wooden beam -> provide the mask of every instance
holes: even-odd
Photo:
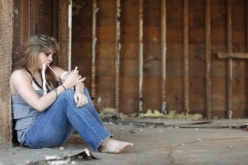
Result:
[[[58,20],[58,0],[53,0],[52,3],[52,36],[56,37],[57,39],[58,37],[58,22],[57,24]]]
[[[120,68],[120,51],[121,47],[120,38],[120,10],[121,12],[120,0],[116,0],[116,53],[115,68],[115,72],[116,70],[115,75],[115,108],[118,113],[119,111],[119,88],[120,84],[119,86]]]
[[[211,119],[212,114],[211,103],[212,103],[211,100],[211,5],[210,0],[206,0],[206,17],[205,19],[206,31],[205,35],[206,39],[206,51],[205,49],[206,57],[206,102],[207,118],[210,119]]]
[[[37,1],[33,1],[31,0],[30,3],[30,26],[29,24],[30,28],[30,36],[35,34],[36,29],[35,25],[36,21],[37,17],[36,19],[36,14],[37,10],[36,5]]]
[[[139,89],[138,87],[139,91],[139,110],[138,114],[142,112],[143,108],[143,90],[142,92],[143,84],[143,0],[139,0]]]
[[[189,81],[189,48],[189,30],[188,19],[189,15],[188,10],[188,0],[184,0],[184,10],[183,14],[184,20],[184,108],[185,114],[189,114]]]
[[[22,21],[21,30],[22,34],[20,34],[21,36],[21,43],[26,42],[30,36],[30,19],[31,21],[30,16],[30,0],[25,0],[27,1],[22,1],[22,6],[21,4],[22,8],[21,10],[22,16]]]
[[[68,22],[69,18],[68,13],[69,8],[68,8],[70,0],[61,0],[59,1],[58,2],[59,8],[58,17],[59,15],[58,22],[58,38],[60,45],[60,56],[59,60],[58,65],[63,68],[66,69],[70,70],[68,63],[69,59],[68,53],[69,49],[68,42],[69,44],[69,31]]]
[[[14,0],[10,0],[8,1],[1,1],[0,4],[0,11],[1,15],[0,24],[0,51],[0,78],[0,85],[1,83],[0,89],[1,93],[0,94],[0,129],[0,144],[1,148],[10,148],[13,146],[12,139],[13,132],[12,117],[11,100],[11,96],[9,88],[9,81],[8,81],[11,74],[12,61],[13,47],[14,36],[13,33],[15,31],[13,27],[14,23],[13,21],[14,15],[18,13],[19,15],[19,10],[14,11]],[[18,10],[19,8],[19,4],[17,1],[18,5]],[[20,35],[20,32],[19,34],[16,35]]]
[[[230,53],[226,52],[218,52],[217,55],[218,58],[231,58],[244,59],[248,59],[248,53],[240,53],[234,52]]]
[[[161,5],[162,10],[161,11],[161,44],[161,77],[161,95],[162,107],[161,112],[165,114],[167,113],[166,107],[167,109],[166,100],[166,49],[167,51],[166,42],[166,0],[162,0]]]
[[[93,3],[92,8],[93,6],[92,11],[92,49],[91,66],[91,95],[92,103],[95,104],[95,88],[96,80],[95,82],[96,70],[96,63],[95,65],[96,57],[96,44],[97,40],[96,33],[96,25],[97,13],[99,8],[97,6],[97,0],[93,0],[92,3]]]
[[[39,0],[39,5],[38,3],[39,7],[39,11],[38,14],[39,12],[38,18],[39,16],[39,20],[37,29],[37,33],[42,34],[44,33],[44,2],[43,0]],[[58,35],[54,35],[54,33],[52,33],[52,36],[56,38],[57,39],[58,39]],[[56,17],[58,13],[58,12],[57,8],[53,13],[56,13]],[[53,20],[53,22],[56,22],[57,25],[58,20],[57,22],[58,18],[57,20]],[[58,27],[56,25],[56,32],[58,31]],[[58,62],[57,60],[56,62]]]
[[[232,98],[232,59],[228,59],[227,62],[227,68],[228,72],[227,75],[227,79],[228,95],[228,118],[231,119],[233,115]],[[227,5],[227,45],[228,53],[231,54],[232,52],[232,9],[231,0],[228,0]]]

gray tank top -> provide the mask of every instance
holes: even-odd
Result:
[[[25,140],[25,135],[30,128],[32,127],[38,116],[41,112],[38,111],[33,108],[24,101],[19,94],[13,94],[12,97],[12,105],[13,117],[15,121],[16,119],[15,129],[17,132],[18,143],[23,144]],[[41,90],[35,90],[39,96],[41,96],[43,95],[43,91]]]

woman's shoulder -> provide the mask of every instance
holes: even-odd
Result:
[[[30,81],[31,79],[30,80],[30,75],[28,74],[26,70],[22,69],[17,70],[13,71],[10,77],[10,81],[20,81],[18,80]]]
[[[20,77],[24,76],[26,77],[27,75],[28,77],[27,71],[23,69],[17,69],[19,70],[14,70],[11,75],[11,77],[19,77],[22,76]]]
[[[23,84],[28,83],[28,85],[31,81],[30,77],[25,70],[21,69],[19,70],[17,70],[13,71],[10,77],[9,84],[10,82],[10,89],[12,94],[16,93],[16,90],[18,86],[22,86]]]

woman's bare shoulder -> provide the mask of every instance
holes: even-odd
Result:
[[[23,69],[21,69],[13,71],[11,75],[11,79],[16,79],[17,77],[17,79],[21,78],[28,77],[28,76],[27,72]]]
[[[29,84],[27,85],[31,84],[30,82],[32,81],[30,77],[25,70],[19,69],[21,70],[17,70],[13,71],[10,77],[9,83],[11,92],[12,94],[17,92],[17,90],[20,86],[24,86],[25,84]]]

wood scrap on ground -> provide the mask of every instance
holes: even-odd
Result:
[[[177,119],[183,119],[198,120],[202,120],[203,118],[201,114],[190,114],[180,113],[176,113],[176,111],[169,111],[169,113],[168,114],[164,114],[158,111],[159,110],[154,110],[148,109],[146,113],[141,113],[139,116],[139,117],[144,118],[160,118]]]

